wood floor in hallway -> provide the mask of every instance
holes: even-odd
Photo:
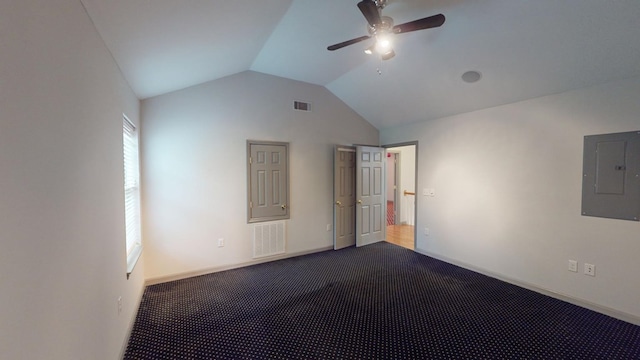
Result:
[[[387,230],[386,241],[390,243],[404,247],[411,250],[414,250],[414,226],[410,225],[388,225]]]

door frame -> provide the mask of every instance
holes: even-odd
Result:
[[[381,145],[384,149],[391,148],[409,146],[415,145],[415,177],[414,182],[416,189],[415,188],[414,205],[414,251],[418,251],[416,246],[417,242],[418,229],[417,222],[419,205],[418,207],[419,198],[418,194],[419,166],[418,168],[419,160],[419,140],[411,141],[397,143],[393,143]]]
[[[386,156],[386,151],[385,147],[378,145],[370,145],[354,144],[352,145],[335,145],[334,150],[333,183],[333,199],[332,203],[333,211],[333,244],[334,250],[340,250],[337,247],[337,232],[336,189],[336,171],[337,165],[335,162],[336,154],[340,148],[344,149],[350,152],[353,151],[358,155],[358,149],[362,147],[368,147],[379,148],[384,151],[384,156]],[[382,183],[384,187],[383,192],[383,203],[386,204],[386,158],[383,162],[385,167],[382,172],[383,179]],[[358,235],[357,224],[358,218],[357,203],[356,205],[356,213],[353,219],[356,241],[354,245],[358,247]],[[386,206],[383,218],[382,234],[383,238],[381,241],[385,241],[386,237]],[[358,167],[356,158],[356,164],[353,175],[354,177],[354,181],[357,181],[357,177]],[[357,199],[357,192],[356,197]]]
[[[401,193],[400,190],[401,176],[400,178],[401,170],[401,152],[387,152],[387,154],[392,154],[394,161],[393,171],[395,188],[393,192],[394,212],[394,224],[397,225],[400,223],[401,216],[400,215],[401,210],[398,205],[400,198]],[[389,169],[386,169],[386,174],[389,174]]]
[[[247,201],[246,205],[247,209],[247,223],[253,223],[278,220],[285,220],[290,218],[290,182],[289,177],[290,171],[289,162],[289,142],[283,142],[252,140],[246,140],[247,158]],[[281,178],[284,183],[279,192],[281,197],[277,203],[272,203],[270,211],[266,215],[256,216],[253,209],[258,204],[252,204],[256,195],[253,187],[258,188],[258,177],[254,176],[253,169],[259,165],[257,159],[252,159],[252,150],[254,146],[256,147],[260,146],[283,147],[283,159],[281,159],[285,164],[284,169],[280,169],[285,173]],[[273,190],[267,190],[267,198],[273,201]],[[266,189],[273,188],[269,186],[265,186]]]

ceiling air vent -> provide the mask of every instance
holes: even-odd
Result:
[[[293,107],[294,105],[294,110],[304,111],[309,112],[311,111],[311,103],[307,102],[299,101],[294,100]]]

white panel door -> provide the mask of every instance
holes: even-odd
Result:
[[[355,184],[356,149],[351,147],[337,146],[335,151],[334,170],[334,249],[336,250],[355,245],[355,218],[356,214],[355,205],[356,201]]]
[[[288,144],[264,143],[266,144],[249,143],[250,156],[249,163],[249,222],[285,219],[289,217],[288,200]]]
[[[357,247],[385,240],[386,228],[385,163],[385,148],[358,146],[356,150],[356,245]]]

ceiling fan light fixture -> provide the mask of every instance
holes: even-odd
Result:
[[[368,55],[374,54],[373,53],[375,49],[375,45],[376,44],[372,45],[364,50],[364,53]]]
[[[369,35],[359,37],[328,46],[327,50],[332,51],[373,38],[375,43],[363,51],[370,56],[375,51],[384,60],[392,59],[395,55],[392,42],[393,36],[398,34],[440,27],[445,21],[445,15],[439,14],[396,25],[391,17],[387,16],[382,16],[381,11],[387,4],[387,0],[362,0],[357,3],[358,8],[367,21]]]
[[[393,51],[392,46],[391,36],[388,34],[381,34],[376,36],[376,40],[375,47],[376,52],[382,55],[389,53],[391,51]]]
[[[393,49],[392,49],[386,53],[381,55],[381,59],[384,60],[388,60],[394,57],[395,55],[395,53]]]

